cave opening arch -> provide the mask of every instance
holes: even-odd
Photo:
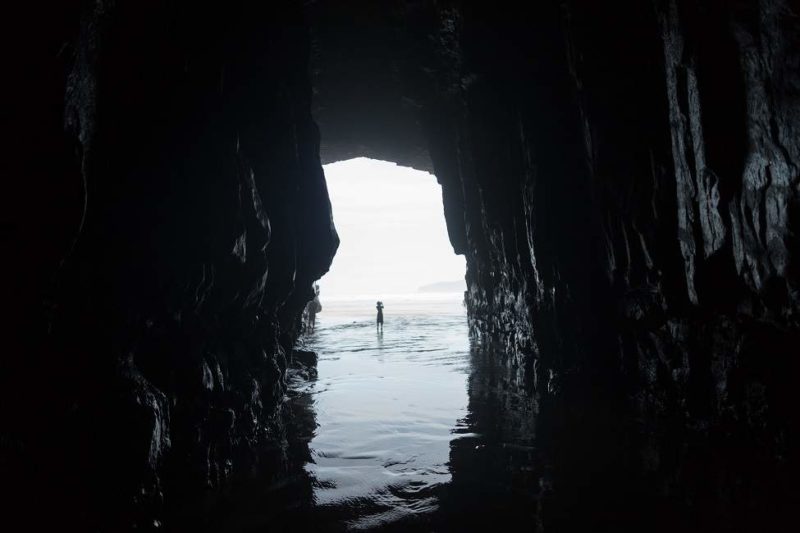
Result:
[[[354,158],[324,166],[333,217],[341,241],[330,269],[319,281],[322,298],[362,298],[419,297],[423,293],[448,291],[463,294],[465,287],[465,260],[454,252],[448,238],[442,205],[442,189],[431,174],[390,162],[365,158]]]

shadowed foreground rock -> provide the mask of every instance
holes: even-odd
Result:
[[[12,328],[15,350],[3,354],[3,479],[10,496],[8,513],[34,527],[38,520],[75,525],[82,530],[115,530],[195,520],[200,501],[257,476],[269,478],[284,470],[284,378],[301,310],[312,295],[312,283],[327,270],[338,243],[318,154],[318,131],[310,116],[310,86],[307,75],[308,40],[299,6],[287,1],[260,5],[250,2],[202,5],[188,2],[148,3],[122,2],[75,5],[38,28],[41,17],[19,13],[28,49],[18,49],[25,71],[41,77],[46,86],[11,88],[13,132],[4,164],[12,165],[13,197],[20,203],[13,234],[31,253],[8,256],[13,272],[11,307],[20,325]],[[187,516],[169,519],[187,505]]]
[[[104,530],[181,524],[208,494],[219,494],[247,479],[275,477],[284,467],[283,381],[301,309],[311,295],[311,284],[327,270],[338,243],[320,163],[320,145],[311,105],[321,129],[323,161],[367,155],[436,171],[453,249],[467,258],[468,308],[473,335],[499,345],[513,379],[530,386],[531,415],[551,481],[542,489],[540,530],[781,530],[797,503],[799,301],[800,7],[794,0],[543,1],[523,10],[512,3],[440,2],[250,2],[153,4],[123,0],[109,3],[58,2],[45,18],[36,7],[14,6],[2,46],[14,77],[2,87],[8,124],[3,130],[9,249],[5,257],[9,348],[2,357],[2,472],[11,516],[48,520],[33,510],[52,507],[59,523]]]

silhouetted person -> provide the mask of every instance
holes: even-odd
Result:
[[[316,314],[322,310],[321,304],[319,298],[319,286],[315,285],[314,289],[315,291],[315,295],[313,299],[308,303],[306,308],[308,315],[308,328],[310,332],[313,332],[315,328],[315,324]]]
[[[377,301],[376,305],[377,313],[377,321],[376,326],[379,331],[383,331],[383,325],[384,321],[383,312],[384,305],[381,301]]]

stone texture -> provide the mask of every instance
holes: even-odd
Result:
[[[468,305],[473,336],[501,346],[512,374],[532,385],[541,446],[551,446],[553,497],[541,528],[560,530],[611,526],[653,529],[648,513],[659,512],[661,529],[776,529],[800,499],[790,480],[797,473],[798,417],[792,413],[792,378],[799,369],[793,354],[799,338],[797,277],[798,141],[800,6],[786,0],[614,2],[567,1],[531,5],[463,2],[392,2],[386,18],[376,18],[370,34],[343,32],[337,19],[319,18],[326,51],[314,59],[329,74],[316,80],[320,100],[338,102],[337,112],[365,132],[384,122],[380,112],[361,113],[358,103],[348,103],[329,79],[343,71],[331,56],[373,66],[351,50],[372,50],[373,33],[393,35],[383,52],[392,58],[393,92],[416,103],[415,119],[426,138],[434,170],[443,190],[444,208],[453,249],[467,257]],[[346,68],[355,86],[372,83],[372,69],[350,65]],[[359,146],[363,138],[339,137],[331,125],[326,143]],[[399,142],[380,152],[402,162],[408,150]],[[428,47],[402,45],[422,32]],[[330,150],[328,159],[347,158],[350,152]],[[334,2],[320,2],[310,9],[333,9]],[[583,507],[580,517],[565,510]]]
[[[300,6],[293,2],[204,4],[120,2],[64,2],[56,21],[27,25],[43,18],[21,8],[19,33],[34,43],[26,67],[37,74],[30,95],[19,89],[13,101],[24,109],[11,115],[18,132],[7,145],[17,185],[14,237],[36,251],[30,256],[19,255],[21,287],[6,304],[18,313],[11,339],[14,351],[3,356],[3,478],[12,496],[6,518],[35,530],[53,521],[83,530],[145,529],[204,520],[198,505],[254,476],[273,477],[285,469],[284,382],[301,310],[312,294],[312,282],[326,272],[338,244],[318,152],[318,131],[310,115],[311,88],[307,74],[308,40]],[[56,234],[42,240],[45,226]]]
[[[564,511],[608,491],[579,517],[550,512],[543,528],[654,527],[635,511],[638,504],[670,509],[659,528],[777,529],[799,499],[789,480],[797,470],[797,416],[791,413],[798,335],[797,271],[798,143],[792,133],[798,125],[800,36],[796,4],[766,0],[758,2],[580,2],[545,3],[513,17],[494,6],[463,5],[441,13],[440,33],[453,35],[441,51],[442,62],[460,68],[448,77],[469,82],[451,89],[459,96],[449,119],[456,138],[449,153],[431,152],[438,177],[448,176],[443,190],[457,189],[462,212],[445,211],[466,231],[452,242],[467,258],[468,303],[473,333],[504,345],[512,364],[536,384],[541,439],[552,439],[555,487]],[[620,476],[640,488],[645,497],[597,476]]]
[[[794,388],[798,369],[798,188],[800,96],[800,8],[794,0],[545,1],[522,8],[514,3],[403,1],[306,2],[149,3],[62,1],[43,17],[40,4],[11,6],[2,46],[13,80],[4,84],[3,174],[7,179],[9,254],[6,261],[9,355],[2,357],[2,468],[15,518],[80,524],[85,529],[145,528],[188,521],[199,501],[253,476],[272,477],[285,465],[284,377],[301,310],[315,280],[328,268],[337,243],[320,163],[319,136],[311,115],[312,78],[325,162],[364,154],[434,171],[442,186],[444,212],[453,249],[467,258],[467,300],[472,333],[506,355],[509,382],[526,383],[548,481],[537,527],[547,530],[779,530],[798,502],[798,418]],[[40,501],[55,502],[52,515],[36,514]]]

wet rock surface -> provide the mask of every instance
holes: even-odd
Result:
[[[545,528],[646,526],[648,512],[670,516],[657,527],[720,530],[781,529],[799,499],[790,481],[797,469],[797,416],[791,413],[798,333],[796,209],[798,205],[798,147],[791,133],[797,127],[799,34],[796,9],[784,2],[679,2],[565,3],[509,22],[485,8],[464,9],[443,24],[458,27],[463,69],[459,78],[469,78],[453,123],[459,140],[449,157],[433,156],[438,176],[458,176],[452,185],[463,197],[464,251],[468,259],[469,305],[474,333],[500,341],[535,385],[540,431],[554,439],[553,456],[563,508],[543,518]],[[609,477],[625,478],[629,485],[603,488]],[[573,505],[585,510],[580,517],[568,515]],[[502,27],[505,39],[486,38]]]
[[[2,356],[4,508],[9,522],[32,530],[58,523],[82,530],[172,529],[199,523],[224,493],[255,478],[270,479],[287,470],[284,400],[285,378],[302,309],[313,294],[311,284],[327,270],[338,243],[318,153],[318,132],[310,114],[311,89],[307,73],[308,41],[300,7],[294,3],[203,5],[181,2],[159,4],[127,2],[63,2],[56,20],[37,26],[42,17],[19,6],[17,35],[32,44],[24,68],[44,80],[26,95],[23,84],[41,81],[23,75],[11,101],[32,113],[14,112],[7,157],[15,176],[12,236],[34,251],[11,260],[15,289],[6,304],[15,315],[9,332],[13,349]]]
[[[534,416],[556,470],[552,510],[542,514],[542,527],[568,531],[576,527],[648,527],[648,513],[665,517],[658,527],[714,530],[781,529],[800,499],[790,480],[797,474],[798,416],[792,412],[794,378],[800,369],[794,354],[799,339],[797,278],[798,143],[800,34],[797,3],[778,0],[743,2],[571,2],[542,2],[527,8],[465,2],[394,4],[393,17],[404,17],[410,33],[423,31],[430,46],[423,50],[403,47],[395,72],[416,71],[406,95],[418,104],[417,114],[443,195],[451,243],[467,260],[468,304],[473,335],[498,344],[512,369],[533,386]],[[352,33],[344,44],[328,38],[328,48],[352,49]],[[316,88],[323,98],[337,88],[323,80]],[[368,123],[372,119],[351,106],[352,120]],[[398,144],[394,158],[407,152]],[[387,32],[398,24],[383,22]]]
[[[301,313],[314,281],[327,270],[337,245],[319,155],[319,135],[312,116],[312,79],[326,162],[365,154],[436,171],[453,249],[467,258],[467,302],[473,336],[494,344],[510,375],[527,387],[539,452],[553,474],[536,523],[545,530],[636,528],[716,530],[780,530],[798,502],[798,419],[794,392],[798,369],[798,188],[800,96],[800,8],[794,0],[607,2],[567,0],[528,6],[466,2],[331,2],[225,3],[56,2],[43,17],[40,4],[13,4],[1,47],[13,80],[3,85],[2,175],[8,176],[5,232],[12,249],[5,262],[8,349],[2,358],[2,469],[11,521],[68,523],[99,530],[170,527],[197,519],[196,509],[254,478],[269,479],[287,469],[284,382]]]

